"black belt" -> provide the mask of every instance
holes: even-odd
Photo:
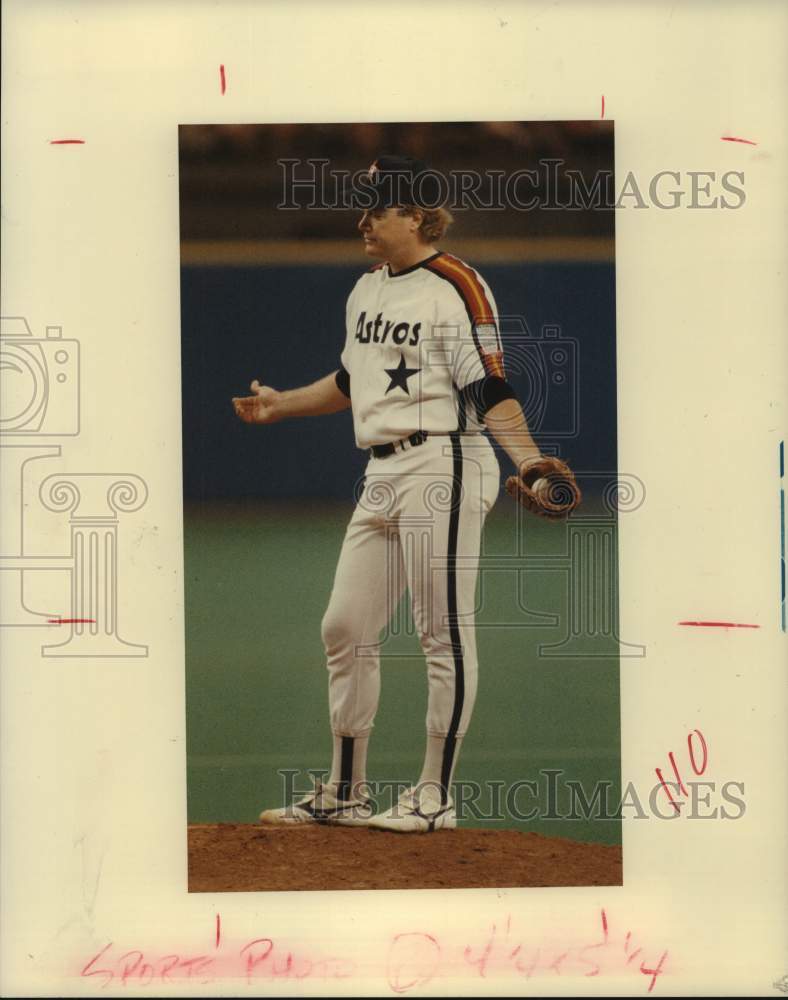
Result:
[[[408,437],[395,442],[381,445],[373,446],[369,449],[371,456],[378,458],[388,457],[398,451],[404,451],[409,446],[416,447],[424,443],[428,436],[428,432],[420,431],[413,434]]]

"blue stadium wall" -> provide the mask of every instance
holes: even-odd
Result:
[[[279,498],[323,497],[350,500],[356,478],[363,472],[366,456],[354,446],[350,412],[316,418],[306,418],[262,428],[243,425],[234,417],[230,397],[245,394],[253,377],[281,389],[306,384],[336,368],[344,341],[345,300],[362,269],[356,266],[311,266],[185,267],[181,273],[184,500],[188,501],[244,497]],[[501,316],[522,316],[538,353],[544,328],[558,328],[566,345],[566,381],[550,389],[538,439],[544,449],[554,446],[580,472],[614,474],[617,467],[616,427],[615,272],[613,263],[550,263],[491,264],[479,268],[494,291]],[[524,401],[534,382],[525,371],[517,372],[508,365],[509,378]],[[581,483],[587,492],[599,489],[605,480],[595,475]]]

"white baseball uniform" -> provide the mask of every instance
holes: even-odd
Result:
[[[427,757],[421,779],[438,782],[447,796],[460,742],[467,729],[476,695],[477,665],[474,619],[479,550],[483,523],[499,492],[499,467],[493,448],[482,432],[485,408],[512,393],[500,390],[504,373],[495,301],[481,275],[456,257],[441,252],[406,270],[392,275],[388,264],[377,265],[360,278],[347,301],[347,335],[336,383],[351,399],[357,445],[372,450],[359,499],[347,530],[322,631],[328,666],[330,719],[336,742],[332,778],[345,798],[365,775],[366,745],[378,705],[380,689],[379,639],[407,585],[428,672]],[[499,386],[497,398],[485,397],[480,388],[493,382]]]

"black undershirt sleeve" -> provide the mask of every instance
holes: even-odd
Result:
[[[464,387],[461,391],[467,406],[473,407],[478,419],[481,420],[491,408],[506,399],[517,398],[515,391],[505,379],[498,376],[488,376]]]
[[[350,383],[350,375],[342,365],[336,373],[335,379],[337,387],[345,396],[349,398],[351,397]]]

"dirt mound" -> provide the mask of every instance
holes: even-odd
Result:
[[[308,826],[285,828],[246,824],[193,825],[189,829],[189,892],[304,890],[526,887],[622,885],[622,853],[620,847],[586,843],[509,830],[460,829],[424,835],[404,835],[367,829]]]

